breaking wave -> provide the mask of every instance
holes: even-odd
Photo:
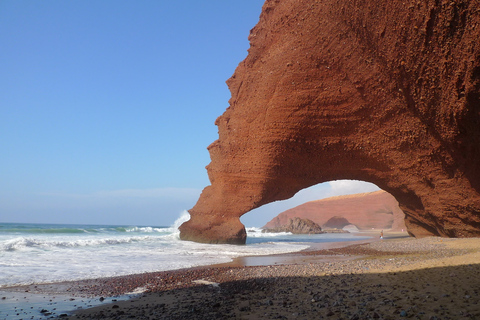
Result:
[[[20,237],[0,242],[0,252],[21,250],[31,248],[41,249],[62,248],[69,248],[93,246],[112,245],[118,245],[149,240],[152,238],[145,236],[143,237],[113,238],[82,239],[58,241],[44,239],[40,239]]]

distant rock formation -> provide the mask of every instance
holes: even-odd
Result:
[[[287,223],[276,227],[262,230],[265,232],[290,232],[294,234],[319,234],[324,233],[319,225],[308,219],[304,219],[297,217],[293,218],[289,219]]]
[[[351,224],[346,218],[338,216],[335,216],[331,218],[323,225],[323,228],[327,228],[342,229],[346,226]]]
[[[296,217],[311,220],[320,225],[323,229],[332,228],[341,229],[351,223],[361,230],[366,230],[374,228],[381,229],[390,229],[395,231],[399,231],[406,228],[404,222],[404,214],[393,196],[382,190],[373,192],[333,197],[308,202],[283,212],[278,215],[265,225],[263,228],[275,228],[284,224],[289,220]]]
[[[407,229],[413,236],[480,237],[480,14],[478,1],[413,0],[266,0],[259,21],[249,34],[250,46],[248,55],[227,82],[231,95],[228,109],[215,122],[220,137],[208,147],[211,159],[207,169],[211,185],[205,188],[195,206],[190,211],[191,219],[180,227],[180,239],[213,243],[245,243],[246,231],[239,218],[248,211],[271,202],[290,198],[300,190],[324,182],[341,179],[348,179],[372,182],[395,197],[404,213]]]

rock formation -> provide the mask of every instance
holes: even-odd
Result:
[[[269,229],[264,229],[265,232],[290,232],[294,234],[319,234],[323,233],[322,228],[316,223],[308,219],[298,218],[300,217],[289,218],[286,223]]]
[[[220,138],[209,146],[211,161],[207,168],[211,185],[204,189],[196,205],[190,211],[191,219],[180,227],[180,239],[214,243],[244,243],[247,235],[239,217],[252,209],[273,201],[289,198],[301,189],[323,182],[339,179],[352,179],[372,182],[395,197],[405,214],[408,231],[415,236],[438,235],[448,237],[467,237],[480,235],[480,43],[480,0],[396,0],[386,1],[364,0],[266,0],[259,21],[249,34],[250,46],[248,55],[227,82],[231,93],[228,110],[216,120]]]
[[[283,225],[290,219],[297,217],[311,220],[320,225],[323,229],[334,228],[341,229],[345,226],[351,224],[355,225],[359,230],[365,230],[373,228],[400,231],[406,228],[404,221],[405,215],[399,207],[398,203],[393,196],[384,191],[373,192],[332,197],[315,201],[311,201],[282,212],[266,224],[263,228],[276,228]]]
[[[325,229],[326,228],[343,229],[343,227],[344,227],[351,224],[346,218],[338,216],[335,216],[331,218],[323,225]]]

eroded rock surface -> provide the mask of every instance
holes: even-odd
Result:
[[[301,189],[323,182],[339,179],[354,179],[372,182],[395,197],[405,214],[408,231],[415,236],[437,235],[451,237],[480,236],[480,40],[480,4],[478,0],[375,1],[371,0],[266,0],[257,26],[251,30],[249,54],[227,82],[232,95],[229,108],[216,121],[220,138],[208,147],[212,161],[207,167],[211,185],[204,189],[195,207],[190,210],[191,220],[181,226],[181,239],[215,243],[244,243],[247,233],[238,218],[249,210],[273,201],[289,198]]]

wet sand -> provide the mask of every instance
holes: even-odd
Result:
[[[233,264],[84,281],[72,283],[23,287],[31,293],[65,293],[71,296],[95,297],[96,302],[100,296],[109,297],[134,292],[144,292],[131,299],[106,304],[88,309],[84,306],[73,313],[63,314],[66,319],[288,319],[443,319],[480,319],[480,239],[399,238],[382,240],[374,239],[361,244],[357,243],[345,247],[338,243],[321,246],[296,254],[238,259]]]

